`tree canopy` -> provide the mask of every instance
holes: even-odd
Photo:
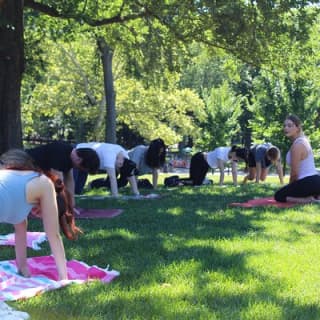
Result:
[[[318,10],[317,1],[288,0],[236,1],[100,1],[81,0],[77,1],[50,0],[42,1],[24,0],[25,30],[22,29],[22,15],[15,15],[13,11],[21,5],[19,1],[1,0],[0,5],[0,24],[1,56],[6,57],[8,52],[25,58],[28,79],[24,87],[24,103],[28,104],[39,95],[43,101],[42,110],[49,115],[54,111],[52,101],[56,100],[56,106],[63,106],[61,102],[70,100],[70,104],[77,104],[76,99],[84,99],[79,103],[85,106],[84,100],[90,105],[94,101],[98,105],[104,101],[96,86],[86,87],[85,78],[89,79],[88,73],[99,75],[101,66],[93,60],[91,67],[84,77],[85,60],[76,67],[75,60],[64,67],[78,70],[78,84],[73,83],[77,97],[70,97],[71,91],[57,81],[51,90],[58,90],[49,98],[50,91],[45,95],[45,88],[41,89],[41,83],[54,83],[54,78],[48,79],[43,71],[54,71],[54,66],[50,60],[50,53],[45,46],[41,46],[41,41],[48,37],[63,48],[63,43],[76,43],[83,36],[85,42],[103,37],[118,56],[122,65],[123,79],[127,79],[127,89],[134,95],[127,98],[137,98],[137,87],[148,102],[157,105],[157,100],[148,95],[164,96],[169,100],[163,105],[178,107],[175,100],[170,98],[170,94],[179,99],[181,109],[184,99],[197,99],[193,92],[184,91],[183,85],[177,92],[172,86],[171,75],[185,72],[186,64],[191,62],[195,55],[193,44],[198,43],[207,50],[209,56],[216,57],[222,51],[258,69],[268,69],[271,73],[282,69],[291,61],[285,58],[291,50],[299,50],[302,44],[307,43]],[[21,135],[17,134],[8,135],[12,130],[12,122],[20,122],[20,86],[19,76],[25,68],[21,65],[17,68],[8,70],[2,59],[1,69],[0,110],[4,123],[0,140],[0,152],[9,147],[20,145]],[[126,110],[119,105],[119,119],[134,130],[138,130],[136,122],[141,120],[124,116]],[[9,75],[17,79],[15,87],[10,88],[4,80]],[[167,123],[173,121],[172,127],[175,133],[179,135],[179,127],[172,119],[166,118],[159,121]],[[191,102],[192,112],[188,108],[182,112],[192,119],[197,113]],[[232,87],[235,83],[224,84],[221,78],[221,90],[232,90],[237,94]],[[21,48],[23,30],[26,36],[25,56]],[[69,61],[73,50],[78,50],[77,46],[64,52]],[[138,107],[133,101],[126,101],[125,107]],[[69,126],[75,116],[65,108],[66,113],[70,113]],[[32,123],[26,111],[24,123]],[[242,111],[247,108],[241,98]],[[212,97],[205,102],[212,105]],[[129,85],[132,80],[137,82],[134,86]],[[11,41],[19,45],[10,47]],[[203,92],[195,91],[203,98]],[[82,81],[81,92],[77,89]],[[86,112],[81,112],[81,116],[86,117]],[[92,48],[93,55],[99,53]],[[162,127],[158,122],[153,126]],[[119,92],[119,99],[124,94]]]

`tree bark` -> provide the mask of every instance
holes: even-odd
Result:
[[[103,38],[98,38],[98,45],[101,55],[102,62],[103,66],[104,82],[104,86],[106,99],[106,130],[105,141],[109,143],[116,143],[116,116],[115,99],[116,93],[115,95],[114,87],[112,67],[113,51],[108,45]]]
[[[24,51],[23,28],[23,0],[1,0],[0,3],[0,154],[11,148],[17,148],[22,147],[21,110],[20,94],[22,74],[24,69]]]

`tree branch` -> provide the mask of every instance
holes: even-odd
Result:
[[[142,7],[141,11],[134,14],[131,14],[124,16],[121,15],[121,11],[116,15],[112,17],[98,20],[94,19],[82,14],[76,14],[70,13],[60,12],[55,8],[51,6],[45,5],[37,2],[33,0],[24,0],[24,6],[34,10],[53,17],[64,19],[68,18],[76,20],[80,20],[85,23],[91,26],[96,27],[104,25],[109,25],[111,24],[124,22],[148,16],[148,14]]]

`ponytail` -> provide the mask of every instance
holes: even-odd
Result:
[[[61,229],[67,239],[72,240],[76,240],[78,237],[78,235],[83,233],[83,231],[75,225],[75,221],[74,212],[72,205],[71,196],[69,192],[66,188],[62,180],[58,177],[49,172],[45,172],[45,174],[53,183],[55,188],[56,194],[57,205],[58,209],[59,223]]]

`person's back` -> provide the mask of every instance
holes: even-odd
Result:
[[[71,158],[71,153],[73,149],[73,145],[60,141],[56,141],[51,143],[33,148],[27,149],[25,150],[33,159],[37,167],[45,171],[52,169],[66,173],[70,170],[73,166]]]
[[[207,152],[207,158],[206,158],[209,165],[213,169],[218,167],[218,160],[220,160],[224,162],[224,163],[229,161],[229,155],[231,148],[232,147],[218,147],[213,150],[214,151]]]
[[[90,148],[94,150],[98,155],[100,161],[100,165],[99,169],[102,170],[106,170],[106,168],[115,168],[117,155],[122,152],[127,159],[129,157],[126,150],[121,146],[117,144],[114,144],[102,142],[90,142],[88,143],[81,143],[77,144],[76,149],[86,148]]]
[[[146,164],[146,155],[148,150],[148,146],[143,145],[139,145],[128,151],[129,157],[136,165],[139,172],[139,175],[149,174],[152,173],[152,168]]]
[[[27,202],[26,197],[26,184],[32,179],[39,176],[39,173],[31,171],[2,170],[1,170],[0,171],[0,204],[1,202],[0,221],[7,223],[15,224],[19,223],[24,220],[34,205]]]
[[[299,166],[298,179],[302,179],[306,177],[316,175],[317,171],[315,166],[314,157],[311,146],[307,138],[303,136],[296,139],[293,143],[293,145],[299,143],[300,143],[306,148],[307,152],[307,157],[304,159],[302,159]],[[291,163],[291,157],[290,150],[287,154],[286,159],[286,161],[290,167]]]

